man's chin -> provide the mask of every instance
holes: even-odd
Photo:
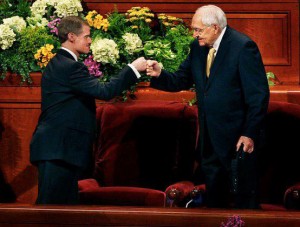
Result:
[[[88,54],[90,51],[90,49],[82,51],[81,50],[80,54]]]
[[[200,46],[205,46],[205,42],[202,40],[198,40]]]

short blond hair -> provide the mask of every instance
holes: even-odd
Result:
[[[58,36],[61,43],[62,43],[68,40],[68,34],[71,33],[78,35],[82,32],[82,28],[84,24],[85,25],[89,26],[89,24],[85,20],[78,16],[67,16],[61,20],[57,28],[58,28]]]

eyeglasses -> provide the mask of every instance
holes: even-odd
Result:
[[[194,32],[199,34],[203,33],[206,29],[207,28],[210,26],[205,26],[205,27],[201,29],[199,28],[192,28]]]

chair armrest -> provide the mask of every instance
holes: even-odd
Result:
[[[167,187],[165,191],[167,200],[166,202],[166,206],[173,207],[177,207],[184,206],[189,198],[190,194],[194,187],[194,185],[192,182],[188,181],[182,181],[175,183]]]
[[[186,203],[185,207],[188,208],[198,207],[203,206],[204,202],[204,200],[206,188],[205,184],[200,184],[202,185],[198,185],[194,186],[194,187],[190,193],[189,198],[191,199]]]
[[[92,190],[96,189],[100,187],[99,183],[94,179],[92,178],[90,178],[88,179],[79,180],[78,183],[78,188],[79,192],[83,192],[85,191]]]
[[[300,183],[298,183],[290,187],[285,191],[284,198],[284,206],[288,209],[295,209],[300,210]]]

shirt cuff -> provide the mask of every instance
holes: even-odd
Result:
[[[137,70],[132,64],[128,64],[129,68],[130,66],[131,68],[134,72],[137,78],[139,79],[141,76],[139,72]]]

